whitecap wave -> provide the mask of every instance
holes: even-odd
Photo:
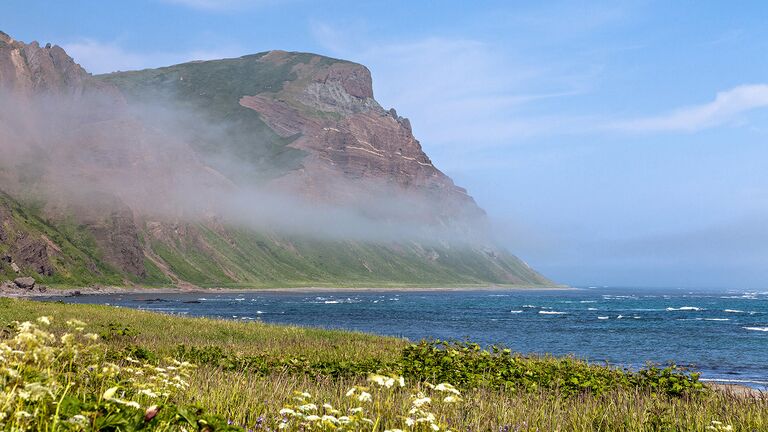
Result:
[[[688,306],[684,306],[679,308],[668,307],[667,306],[666,311],[701,311],[702,309],[698,307]]]
[[[768,327],[743,327],[743,329],[751,331],[755,331],[768,332]]]
[[[538,312],[539,314],[558,315],[562,315],[566,314],[566,312],[554,311],[546,311],[542,310]]]
[[[726,309],[722,312],[729,313],[744,313],[744,311],[740,310]]]
[[[521,310],[511,310],[510,313],[516,314],[524,312]]]
[[[610,318],[607,316],[598,316],[597,319],[600,320],[606,320]]]

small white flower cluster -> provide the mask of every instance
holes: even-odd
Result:
[[[66,423],[69,430],[89,430],[91,423],[88,413],[80,413],[68,419],[59,417],[59,402],[65,397],[99,395],[98,403],[107,406],[112,403],[116,410],[130,409],[153,417],[159,409],[154,401],[165,403],[177,391],[188,387],[189,372],[193,365],[171,360],[163,368],[129,358],[125,359],[126,366],[104,361],[105,352],[104,347],[97,343],[98,335],[84,332],[86,324],[78,320],[70,320],[65,322],[71,331],[58,337],[45,329],[53,320],[49,317],[40,317],[34,323],[29,321],[16,324],[16,334],[0,344],[0,430],[27,430],[36,425],[54,425]],[[142,402],[148,402],[149,407],[144,412]]]
[[[377,385],[380,391],[361,386],[356,386],[349,389],[344,396],[352,402],[345,413],[326,403],[321,407],[311,402],[311,394],[298,392],[294,399],[297,404],[283,408],[280,412],[284,419],[279,428],[284,430],[321,431],[357,431],[376,430],[381,423],[384,415],[381,411],[382,405],[381,399],[386,396],[383,392],[404,388],[406,384],[403,376],[389,376],[373,374],[368,377],[368,381]],[[457,403],[461,401],[460,392],[453,386],[447,383],[435,385],[425,383],[426,388],[433,393],[433,398],[422,392],[411,393],[411,407],[406,416],[402,416],[403,428],[387,429],[383,432],[406,432],[426,431],[437,432],[450,430],[440,425],[435,414],[429,410],[434,398],[443,403]]]
[[[326,403],[319,407],[315,404],[310,402],[311,394],[304,392],[295,394],[296,405],[283,408],[279,412],[283,417],[283,422],[279,424],[279,428],[283,430],[296,429],[310,431],[337,431],[341,432],[367,430],[374,426],[374,421],[364,416],[364,408],[359,406],[347,409],[345,413],[335,408],[330,404]],[[356,395],[354,388],[347,393],[347,397],[353,397],[360,402],[367,402],[371,401],[371,395],[363,391]]]
[[[706,428],[706,430],[710,431],[723,432],[729,432],[734,430],[733,426],[731,425],[726,425],[720,421],[712,420],[710,424]]]

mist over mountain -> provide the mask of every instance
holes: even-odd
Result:
[[[48,283],[226,286],[293,286],[319,284],[377,285],[388,284],[552,284],[494,242],[483,211],[466,192],[434,166],[413,135],[408,119],[380,106],[373,97],[370,71],[361,65],[311,54],[273,51],[231,59],[187,63],[163,68],[92,76],[57,46],[21,43],[0,32],[0,257],[0,272],[10,279],[18,273],[33,274]]]

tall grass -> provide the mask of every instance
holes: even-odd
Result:
[[[541,359],[489,353],[470,347],[442,363],[445,352],[432,345],[413,346],[406,341],[363,334],[217,320],[184,318],[109,307],[0,299],[0,321],[7,327],[2,333],[3,344],[10,346],[19,335],[18,321],[32,321],[41,316],[50,317],[38,342],[56,355],[31,360],[35,367],[26,365],[24,385],[40,382],[53,393],[38,414],[30,406],[4,407],[8,419],[21,411],[29,412],[31,419],[52,419],[69,382],[68,397],[73,397],[55,427],[50,421],[5,423],[5,430],[134,430],[125,425],[146,430],[159,425],[169,430],[223,430],[230,429],[277,430],[427,430],[484,431],[768,431],[768,397],[699,389],[689,374],[683,391],[672,391],[667,378],[678,375],[628,375],[567,359]],[[165,359],[183,354],[199,367],[185,370],[184,386],[158,391],[132,372],[141,369],[146,376],[157,376],[158,369],[175,363]],[[77,362],[67,351],[61,336],[78,331],[65,323],[74,319],[88,321],[87,329],[77,333],[82,347]],[[15,365],[7,355],[3,360],[3,401],[20,388],[6,372]],[[443,398],[454,394],[437,391],[432,384],[455,378],[461,394],[445,403]],[[383,375],[406,373],[403,387],[384,377],[370,379],[371,367],[380,368]],[[102,422],[110,415],[119,419],[119,412],[130,414],[131,422],[119,427]],[[145,388],[168,395],[155,399],[140,391]],[[143,420],[154,405],[160,408],[149,424]],[[120,372],[99,375],[98,371],[111,364]],[[418,407],[413,404],[427,396],[432,401]],[[99,336],[96,343],[84,336],[88,331]],[[76,414],[88,420],[77,427]],[[350,422],[345,425],[333,423],[342,417]],[[424,421],[410,426],[407,419]]]

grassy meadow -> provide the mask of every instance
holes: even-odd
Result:
[[[0,378],[4,384],[0,422],[5,430],[329,430],[575,431],[768,431],[768,397],[747,397],[707,388],[700,383],[696,374],[674,368],[648,368],[641,371],[629,371],[588,364],[573,358],[529,357],[494,348],[486,349],[470,343],[434,342],[413,343],[400,339],[349,332],[172,316],[113,307],[0,299],[2,334]]]

